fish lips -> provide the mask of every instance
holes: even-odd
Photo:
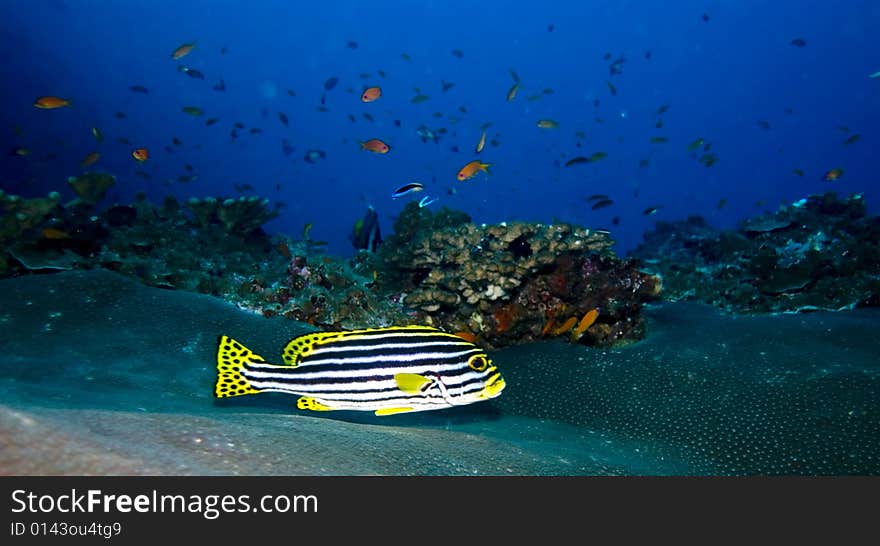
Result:
[[[492,381],[480,392],[479,397],[480,400],[486,400],[498,397],[506,386],[506,383],[499,372]]]

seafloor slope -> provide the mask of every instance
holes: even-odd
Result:
[[[0,280],[0,472],[7,474],[812,474],[880,474],[880,313],[875,310],[757,317],[726,317],[707,307],[683,304],[667,305],[649,310],[648,339],[616,350],[599,350],[557,342],[508,348],[493,355],[509,384],[501,398],[465,408],[383,418],[351,413],[308,414],[292,409],[295,398],[272,394],[213,401],[215,339],[219,333],[231,334],[271,360],[290,337],[305,330],[300,324],[282,318],[268,319],[242,312],[211,297],[146,287],[111,272],[97,270]]]

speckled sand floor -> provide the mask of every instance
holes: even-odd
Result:
[[[382,418],[356,413],[307,414],[293,409],[295,398],[274,394],[215,401],[212,394],[216,335],[230,333],[266,357],[277,354],[289,338],[306,330],[290,320],[257,318],[207,296],[149,288],[104,270],[29,277],[0,281],[0,474],[206,474],[393,475],[742,474],[880,474],[880,318],[878,310],[757,317],[727,317],[700,305],[663,305],[650,310],[649,338],[631,346],[605,351],[555,342],[506,349],[493,354],[509,385],[499,399],[463,408]]]

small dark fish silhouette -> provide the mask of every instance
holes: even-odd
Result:
[[[218,91],[225,91],[226,89],[225,83],[223,79],[221,77],[220,82],[213,86],[213,90]]]
[[[278,116],[280,121],[285,127],[289,126],[289,120],[286,114],[282,112],[278,112]]]
[[[124,119],[126,118],[126,114],[123,112],[119,111],[115,113],[115,117],[118,119]]]
[[[447,82],[441,79],[441,83],[442,91],[445,92],[452,88],[455,84],[451,82]]]
[[[149,89],[141,85],[134,85],[129,87],[129,89],[134,92],[145,94],[149,93]]]
[[[324,86],[323,87],[325,91],[328,91],[333,89],[338,84],[339,78],[337,77],[330,77],[324,82]]]
[[[592,204],[591,210],[597,210],[608,207],[613,204],[613,200],[605,198],[607,199],[601,199]]]
[[[710,20],[710,16],[706,13],[701,14],[701,18],[703,22],[707,22]]]
[[[757,123],[762,129],[766,130],[770,130],[771,128],[770,124],[768,121],[764,120],[758,120]]]
[[[555,28],[555,25],[553,24],[549,24],[547,28],[548,33],[549,32],[553,32]]]
[[[791,39],[791,44],[797,47],[804,47],[807,43],[805,39],[801,38],[796,38],[792,40]]]
[[[182,65],[179,68],[180,71],[184,73],[190,77],[197,79],[206,79],[203,73],[195,69],[189,68]]]
[[[577,156],[565,162],[564,167],[570,167],[574,165],[581,164],[589,163],[590,159],[586,157],[582,156]]]
[[[608,88],[612,95],[616,95],[617,94],[617,90],[615,86],[609,81],[606,80],[606,84]]]
[[[464,53],[461,50],[457,49],[453,49],[451,52],[452,55],[458,58],[462,58],[464,57]]]
[[[219,118],[210,118],[206,120],[205,124],[206,126],[210,126],[218,122],[219,120]]]
[[[847,146],[853,144],[859,140],[861,135],[857,134],[853,134],[847,138],[847,139],[842,143]]]
[[[348,41],[346,45],[349,49],[357,49],[359,46],[357,42],[355,41]]]

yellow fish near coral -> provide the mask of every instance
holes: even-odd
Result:
[[[504,379],[483,350],[469,341],[432,327],[422,326],[405,326],[335,332],[322,332],[303,335],[288,341],[282,353],[283,364],[272,364],[228,336],[220,336],[217,354],[218,378],[215,387],[215,397],[220,398],[266,392],[278,392],[300,395],[296,405],[300,409],[318,411],[343,410],[373,411],[380,416],[410,412],[433,410],[475,403],[497,397],[505,387]]]

